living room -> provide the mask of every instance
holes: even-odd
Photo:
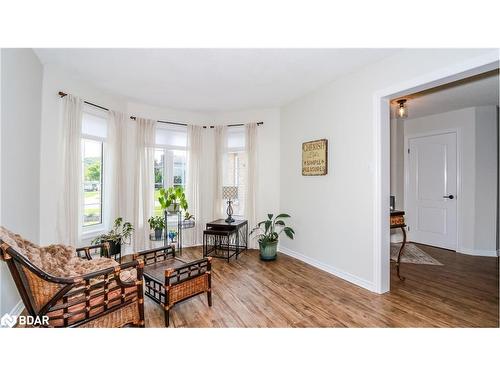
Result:
[[[44,46],[23,43],[24,48],[0,48],[1,73],[0,204],[1,287],[0,310],[3,326],[24,327],[160,328],[169,334],[179,328],[219,328],[498,327],[498,248],[487,254],[467,255],[452,251],[443,258],[422,246],[422,252],[445,265],[417,264],[402,249],[403,257],[391,258],[391,228],[407,228],[406,218],[391,209],[391,114],[400,98],[483,74],[499,73],[499,48],[277,48],[180,48],[128,46],[121,48],[90,48],[86,45]]]

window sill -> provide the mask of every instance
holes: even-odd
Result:
[[[84,230],[82,231],[82,235],[81,237],[82,243],[86,244],[90,240],[98,236],[99,235],[103,234],[108,230],[102,226],[98,226],[98,227],[90,229]]]

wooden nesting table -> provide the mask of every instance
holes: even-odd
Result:
[[[406,226],[404,218],[405,212],[400,210],[390,210],[390,228],[393,229],[397,228],[401,228],[403,235],[403,241],[398,253],[397,259],[396,263],[397,275],[400,280],[405,280],[400,274],[400,260],[402,252],[406,244],[406,229],[405,231]]]
[[[175,256],[175,247],[170,245],[140,252],[134,255],[134,259],[142,259],[144,263],[144,270],[143,275],[145,283],[144,288],[144,294],[164,308],[165,326],[169,327],[169,313],[172,307],[177,303],[202,293],[206,292],[208,305],[212,307],[211,280],[211,258],[209,257],[200,259],[189,263]]]

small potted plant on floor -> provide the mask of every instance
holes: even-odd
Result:
[[[283,220],[285,218],[290,218],[290,215],[286,214],[279,214],[275,218],[273,214],[268,214],[268,219],[258,223],[256,227],[251,231],[251,235],[256,232],[258,233],[255,237],[258,239],[260,251],[260,260],[275,260],[277,256],[277,247],[280,234],[284,232],[288,238],[293,239],[295,233],[293,229],[287,226]]]
[[[162,236],[163,230],[165,227],[164,219],[160,216],[154,216],[150,218],[149,217],[148,221],[151,230],[154,230],[155,236],[155,240],[161,240]]]
[[[108,242],[110,247],[108,256],[115,256],[119,254],[121,255],[121,244],[130,244],[131,237],[134,231],[133,225],[129,222],[124,222],[123,218],[119,217],[115,219],[113,229],[108,232],[109,233],[102,234],[92,240],[91,244],[95,245],[96,244]],[[106,255],[101,250],[101,256]]]

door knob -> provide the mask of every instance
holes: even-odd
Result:
[[[454,195],[451,195],[451,194],[447,196],[443,196],[443,198],[450,199],[454,199]]]

